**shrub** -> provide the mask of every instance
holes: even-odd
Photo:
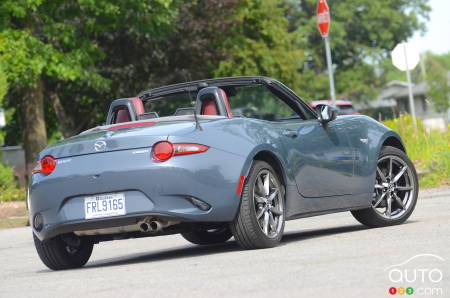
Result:
[[[420,180],[420,185],[424,187],[432,187],[446,184],[450,184],[450,130],[444,133],[435,131],[427,132],[420,120],[417,120],[417,132],[414,128],[411,116],[408,115],[392,120],[385,121],[384,124],[399,133],[404,143],[409,156],[416,166],[419,173],[423,174]]]
[[[0,189],[4,189],[8,188],[15,187],[15,182],[13,174],[13,169],[9,167],[2,163],[0,163]]]
[[[24,201],[26,198],[26,194],[24,189],[18,188],[13,174],[13,169],[9,167],[2,163],[0,163],[0,202],[13,201]]]

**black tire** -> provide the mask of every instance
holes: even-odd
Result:
[[[194,229],[190,231],[181,233],[182,237],[188,241],[194,244],[201,245],[207,245],[214,244],[223,243],[230,239],[233,236],[228,226],[223,228],[204,230]]]
[[[395,156],[399,158],[404,161],[411,171],[412,180],[412,184],[414,187],[410,196],[411,201],[408,208],[404,214],[397,218],[393,219],[385,218],[375,211],[373,207],[368,208],[359,210],[351,211],[352,214],[355,218],[357,220],[364,225],[373,228],[397,225],[404,223],[410,216],[414,210],[417,202],[418,192],[419,189],[418,184],[418,179],[416,171],[413,164],[406,154],[401,150],[394,147],[386,146],[382,148],[379,158],[380,161],[383,157],[390,156]]]
[[[244,183],[241,199],[240,207],[237,215],[233,222],[230,225],[231,230],[235,239],[240,246],[245,249],[258,249],[274,247],[278,245],[283,235],[285,219],[284,196],[285,191],[280,179],[272,167],[266,162],[256,160],[253,164],[248,176]],[[263,232],[257,219],[253,194],[255,190],[255,183],[258,176],[261,171],[268,171],[277,182],[281,189],[282,213],[282,217],[279,223],[281,224],[279,233],[274,237],[270,237]]]
[[[80,238],[80,243],[76,246],[69,246],[60,236],[46,241],[40,241],[33,232],[34,243],[38,254],[43,263],[50,269],[55,270],[73,269],[81,267],[85,265],[91,256],[93,248],[93,243]],[[72,252],[68,251],[72,250]]]

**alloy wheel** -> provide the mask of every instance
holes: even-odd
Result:
[[[283,206],[283,198],[282,189],[278,181],[270,171],[264,169],[259,172],[256,178],[253,190],[253,196],[256,215],[256,219],[263,233],[270,238],[274,238],[278,236],[283,226],[284,217]]]
[[[415,176],[404,160],[397,156],[393,155],[385,155],[378,161],[376,175],[376,180],[373,197],[372,208],[381,216],[388,219],[397,219],[404,215],[410,208],[413,200],[415,189]]]

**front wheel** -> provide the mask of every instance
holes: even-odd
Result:
[[[79,238],[73,243],[68,243],[59,236],[49,240],[43,241],[40,240],[33,234],[34,243],[39,256],[43,263],[50,269],[55,270],[72,269],[84,266],[91,256],[93,248],[93,243],[85,239]]]
[[[367,209],[352,211],[353,216],[360,222],[365,225],[371,227],[382,227],[400,224],[406,221],[412,213],[415,207],[418,195],[418,178],[413,164],[406,154],[402,151],[396,148],[387,146],[382,149],[377,165],[376,176],[372,201],[372,206]]]
[[[246,249],[252,249],[274,247],[279,243],[282,237],[285,223],[284,194],[284,188],[278,176],[272,167],[267,163],[263,161],[255,161],[244,184],[239,211],[235,219],[230,226],[235,239],[240,246]]]

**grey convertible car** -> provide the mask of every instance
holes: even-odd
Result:
[[[285,85],[268,77],[233,77],[196,81],[161,87],[143,92],[136,97],[112,101],[105,124],[49,146],[41,152],[30,183],[28,201],[35,246],[43,264],[54,270],[82,267],[88,260],[95,244],[104,241],[180,233],[188,241],[201,245],[225,242],[233,236],[238,244],[246,249],[275,247],[281,240],[286,220],[349,210],[357,220],[370,227],[381,227],[403,223],[412,213],[417,201],[418,189],[417,175],[398,134],[372,119],[361,115],[336,117],[336,112],[331,106],[320,105],[313,110]]]

